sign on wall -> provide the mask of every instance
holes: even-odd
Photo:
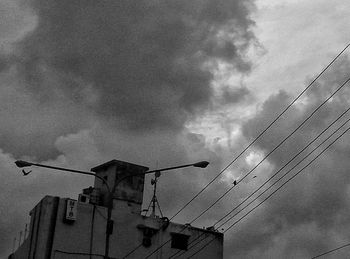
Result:
[[[65,219],[69,221],[74,221],[76,220],[77,212],[77,200],[69,199],[67,199],[66,210],[66,212]]]

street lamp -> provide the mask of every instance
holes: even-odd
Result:
[[[109,192],[111,191],[109,186],[107,182],[104,178],[100,176],[95,174],[96,173],[82,171],[64,168],[52,166],[45,165],[41,164],[33,163],[21,160],[16,160],[18,161],[15,161],[16,166],[20,168],[32,166],[42,167],[52,169],[58,170],[71,172],[74,173],[89,175],[94,176],[98,178],[103,181],[103,182],[106,186]],[[30,174],[23,171],[22,171],[24,175]]]
[[[188,164],[177,166],[159,169],[148,171],[142,173],[127,175],[119,179],[114,185],[112,189],[111,189],[106,180],[102,177],[94,173],[58,167],[29,162],[21,160],[17,160],[15,163],[17,167],[21,168],[25,167],[34,166],[63,171],[75,173],[79,174],[90,175],[98,178],[103,181],[106,186],[108,191],[107,208],[107,216],[106,233],[105,252],[105,256],[104,254],[105,259],[109,259],[109,242],[111,233],[110,229],[112,225],[111,214],[112,216],[113,202],[113,194],[119,184],[127,178],[136,176],[140,175],[144,175],[154,173],[156,174],[156,178],[160,176],[160,172],[173,170],[193,166],[193,167],[206,168],[210,163],[206,161],[201,161],[196,163]],[[26,175],[31,172],[26,173],[23,169],[23,174]]]

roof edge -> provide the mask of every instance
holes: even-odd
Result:
[[[114,159],[94,167],[90,169],[91,171],[96,173],[97,172],[106,168],[110,166],[117,165],[126,165],[134,167],[137,167],[142,170],[147,171],[149,170],[149,168],[144,166],[131,163],[124,161],[122,161]]]

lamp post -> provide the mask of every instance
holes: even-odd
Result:
[[[154,173],[158,176],[160,175],[160,172],[173,170],[188,167],[192,167],[190,166],[201,168],[206,168],[209,164],[209,162],[205,161],[177,166],[159,169],[148,171],[142,173],[127,175],[119,179],[114,185],[112,189],[111,189],[106,180],[102,177],[94,173],[77,170],[70,169],[66,168],[51,166],[19,160],[15,161],[16,166],[20,168],[34,166],[63,171],[80,174],[88,175],[96,177],[100,179],[106,186],[108,191],[107,208],[107,217],[106,232],[105,253],[104,258],[109,259],[109,242],[111,233],[110,229],[112,225],[111,217],[113,208],[113,194],[117,188],[120,183],[129,177]],[[26,173],[23,169],[23,174],[26,175],[31,172]]]

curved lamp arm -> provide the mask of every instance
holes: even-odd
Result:
[[[73,173],[89,175],[96,177],[103,181],[103,182],[106,186],[108,190],[108,192],[111,192],[110,188],[107,182],[104,178],[100,176],[95,174],[96,173],[82,171],[64,168],[51,166],[33,163],[21,160],[16,160],[18,161],[15,161],[16,166],[20,168],[32,166],[42,167],[52,169],[70,172]]]

